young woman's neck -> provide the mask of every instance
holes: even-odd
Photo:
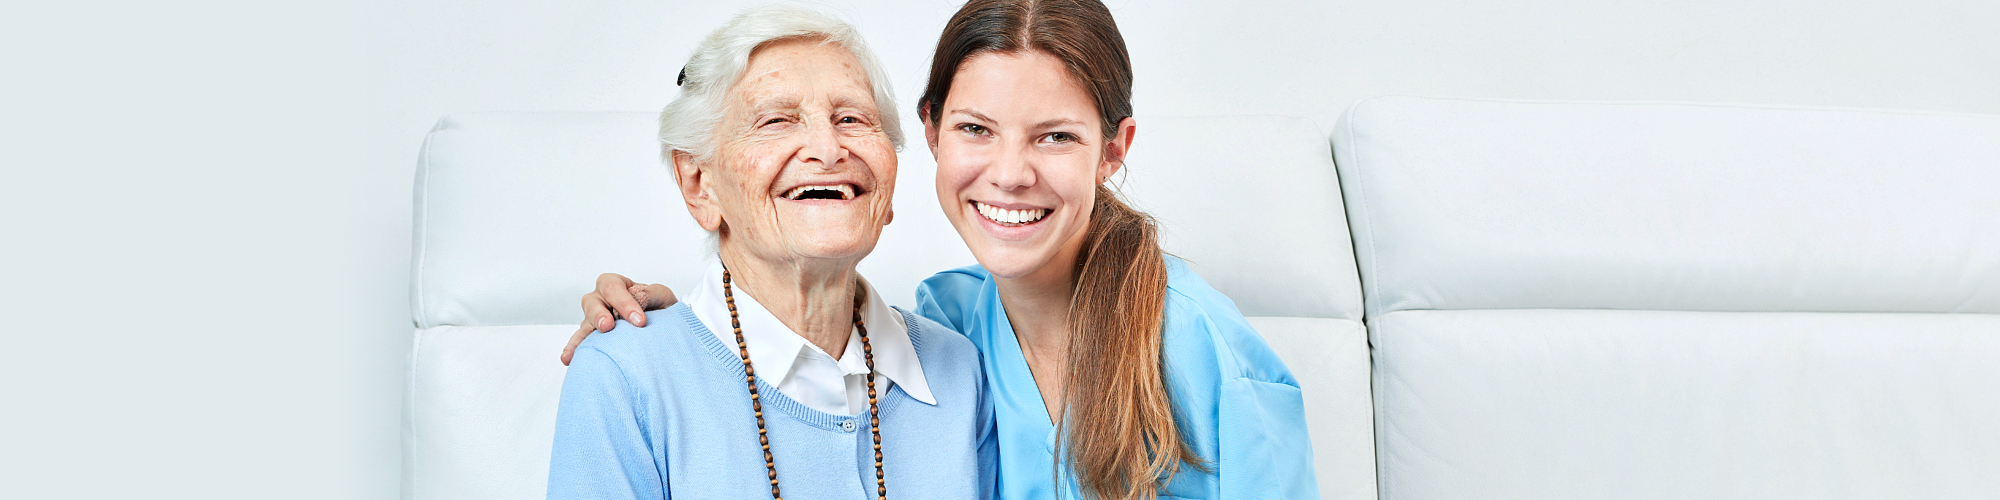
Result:
[[[720,251],[721,258],[731,277],[731,285],[736,296],[748,294],[785,325],[836,359],[841,356],[851,335],[857,288],[856,262],[815,259],[782,260],[762,258],[725,241]]]
[[[1063,418],[1071,336],[1069,314],[1082,240],[1078,239],[1067,245],[1041,267],[1023,276],[996,279],[996,286],[1005,312],[1041,395],[1051,423],[1059,422]]]
[[[1057,356],[1067,352],[1070,334],[1069,311],[1075,284],[1077,265],[1083,238],[1077,238],[1059,250],[1057,254],[1041,267],[1023,276],[996,279],[996,286],[1009,321],[1023,348],[1038,351],[1044,355]]]

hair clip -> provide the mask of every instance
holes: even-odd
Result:
[[[685,66],[680,70],[676,83],[676,86],[681,86],[685,83],[687,76],[687,72]]]

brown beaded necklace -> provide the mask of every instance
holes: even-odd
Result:
[[[767,468],[773,499],[782,500],[774,460],[765,426],[755,372],[751,362],[733,298],[730,273],[725,267],[723,271],[723,290],[743,366],[757,424],[759,438]],[[886,487],[879,427],[879,412],[871,348],[868,338],[868,332],[862,319],[860,297],[856,296],[853,317],[864,351],[864,361],[869,371],[866,382],[877,485],[878,500],[886,500]]]

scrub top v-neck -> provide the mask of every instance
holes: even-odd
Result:
[[[998,445],[1002,451],[999,458],[1001,471],[1016,471],[998,475],[998,490],[1006,493],[995,497],[1003,499],[1034,499],[1071,498],[1068,494],[1058,496],[1054,479],[1055,427],[1018,340],[994,287],[984,287],[979,293],[974,310],[980,316],[974,327],[962,330],[986,356],[983,361],[994,409]],[[1022,473],[1028,471],[1040,471],[1039,480]]]

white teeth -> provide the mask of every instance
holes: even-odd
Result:
[[[974,201],[975,208],[986,218],[1004,224],[1023,224],[1039,221],[1049,213],[1051,209],[1002,209]]]
[[[841,194],[840,199],[845,200],[854,198],[854,189],[851,185],[843,184],[830,186],[825,185],[800,186],[786,192],[784,196],[789,199],[796,200],[801,199],[805,192],[822,190],[831,191],[836,191]]]

